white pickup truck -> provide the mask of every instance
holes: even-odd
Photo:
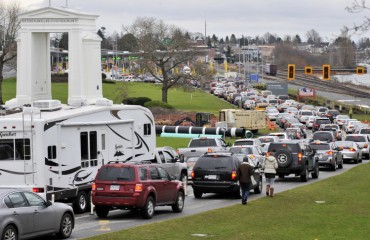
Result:
[[[201,138],[195,138],[191,139],[189,143],[187,148],[179,148],[178,151],[179,156],[180,154],[180,159],[184,159],[188,156],[200,156],[210,151],[214,152],[221,151],[227,151],[229,148],[225,141],[221,138],[211,138],[203,137]]]

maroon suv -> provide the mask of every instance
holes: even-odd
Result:
[[[122,163],[105,164],[100,168],[94,182],[92,190],[92,199],[98,217],[105,218],[111,209],[123,209],[127,210],[136,209],[142,210],[142,214],[144,218],[149,219],[154,215],[155,207],[166,205],[172,206],[173,211],[178,213],[183,211],[185,196],[183,183],[175,179],[175,177],[169,175],[165,169],[155,164],[146,164],[138,165]]]

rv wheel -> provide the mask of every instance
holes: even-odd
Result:
[[[87,195],[84,191],[80,191],[77,196],[73,203],[73,208],[76,213],[83,213],[87,211],[89,203],[89,198],[88,200]]]

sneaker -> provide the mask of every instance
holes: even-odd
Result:
[[[266,196],[269,196],[269,192],[267,190],[266,192]]]

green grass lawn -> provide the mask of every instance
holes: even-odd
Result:
[[[197,239],[226,239],[291,240],[345,240],[352,239],[361,240],[370,239],[370,193],[369,189],[370,179],[370,164],[365,164],[354,168],[341,175],[329,178],[325,180],[284,192],[276,194],[274,198],[265,197],[251,202],[246,206],[239,204],[186,217],[181,217],[174,220],[163,221],[116,232],[93,237],[87,239],[92,240],[123,239],[148,239],[155,240],[174,239],[178,240]],[[191,234],[207,234],[207,237],[196,237]]]
[[[205,94],[202,90],[196,89],[191,92],[186,92],[181,89],[174,88],[169,90],[168,95],[168,103],[177,109],[181,110],[190,111],[209,112],[217,115],[219,110],[225,108],[235,108],[235,106],[219,99],[219,98],[209,94]],[[161,85],[150,84],[148,83],[117,82],[114,84],[103,83],[103,96],[114,101],[116,103],[121,103],[123,99],[120,97],[123,86],[128,88],[127,89],[129,97],[148,97],[154,100],[161,100]],[[68,89],[67,83],[52,83],[52,95],[53,99],[61,100],[62,103],[67,103]],[[3,83],[3,100],[6,101],[15,97],[16,93],[15,86],[16,83],[15,78],[5,79]]]

